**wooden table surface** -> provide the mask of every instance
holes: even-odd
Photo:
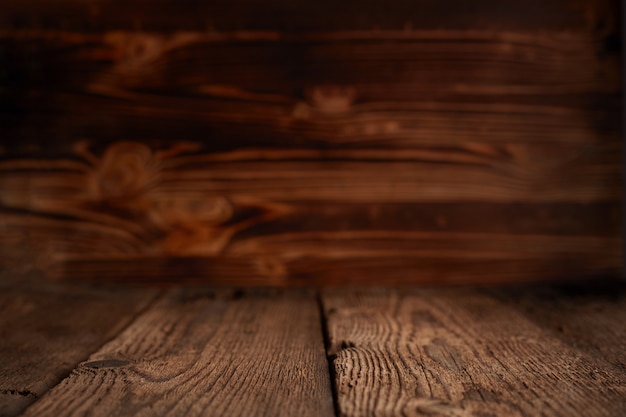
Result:
[[[620,285],[519,286],[515,287],[279,289],[177,288],[164,289],[13,284],[4,283],[0,295],[0,416],[239,416],[547,416],[626,416],[626,290]]]

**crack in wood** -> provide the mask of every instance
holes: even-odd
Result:
[[[27,389],[22,390],[14,389],[0,389],[0,395],[13,395],[32,398],[37,400],[38,396],[35,392],[33,392]]]

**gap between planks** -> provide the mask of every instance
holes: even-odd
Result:
[[[328,324],[328,318],[324,308],[323,296],[321,290],[316,290],[316,299],[319,310],[320,320],[322,333],[328,366],[328,372],[333,402],[334,416],[340,416],[340,408],[336,374],[334,366],[334,360],[335,356],[330,353],[331,346],[331,342]]]
[[[102,287],[96,289],[79,285],[70,286],[33,281],[24,277],[15,282],[1,275],[0,316],[0,357],[2,361],[0,368],[0,417],[11,417],[19,414],[68,376],[76,366],[104,344],[113,339],[145,311],[158,296],[158,291],[151,289],[133,291]]]
[[[548,292],[548,299],[524,288],[513,289],[510,293],[496,290],[490,292],[474,288],[432,289],[370,289],[324,291],[322,302],[327,320],[329,346],[338,397],[339,415],[346,417],[375,416],[416,416],[431,415],[457,417],[482,416],[617,416],[626,413],[626,363],[622,354],[626,339],[621,319],[626,313],[626,298],[622,290],[610,298],[582,292],[576,300],[563,291]],[[597,325],[603,330],[593,331]]]
[[[277,383],[277,375],[290,370],[275,352],[309,351],[303,356],[293,358],[292,364],[316,368],[317,388],[309,387],[312,397],[298,415],[309,413],[350,417],[395,415],[399,411],[411,416],[432,413],[443,416],[506,415],[587,415],[610,416],[626,408],[619,396],[626,393],[626,367],[619,350],[626,337],[619,324],[626,311],[623,292],[608,298],[581,291],[575,299],[565,291],[547,293],[517,287],[508,291],[482,291],[474,289],[328,289],[314,293],[274,290],[268,293],[180,288],[159,295],[119,332],[26,412],[25,416],[95,412],[93,407],[82,408],[82,401],[103,400],[97,407],[105,414],[139,415],[154,406],[165,414],[228,415],[244,414],[269,405],[255,394],[267,383],[275,394],[287,385],[306,397],[297,376],[293,385]],[[231,375],[222,383],[213,382],[206,394],[213,400],[197,399],[217,406],[180,409],[181,400],[166,394],[131,397],[133,406],[125,410],[123,398],[115,398],[120,386],[90,387],[89,381],[119,378],[132,393],[132,379],[136,385],[177,383],[176,377],[149,380],[150,372],[174,371],[188,374],[193,365],[176,369],[176,361],[165,358],[151,368],[147,362],[158,360],[159,349],[180,359],[187,348],[215,350],[215,339],[223,349],[214,356],[223,359],[207,363],[218,375],[206,374],[203,380]],[[265,349],[265,366],[258,366],[258,352],[251,342],[265,325],[271,334],[258,336],[277,349]],[[159,340],[158,326],[165,324],[163,340],[141,347],[141,331]],[[258,415],[293,415],[293,408],[272,408],[271,404]],[[182,389],[187,397],[197,395],[200,383]],[[252,371],[248,374],[233,364],[247,361]],[[290,407],[302,406],[301,401],[282,401]],[[349,366],[356,357],[360,373]],[[224,406],[219,399],[231,396],[231,401]],[[207,370],[195,368],[191,378]],[[401,367],[413,361],[415,370]],[[388,364],[386,374],[376,364]],[[410,354],[420,353],[418,362]],[[175,345],[167,347],[169,336]],[[397,379],[398,384],[382,385]],[[301,342],[292,343],[298,334]],[[292,319],[283,324],[283,316]],[[321,400],[323,411],[316,407]]]

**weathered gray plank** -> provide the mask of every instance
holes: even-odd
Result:
[[[182,416],[280,416],[333,416],[333,404],[317,304],[312,294],[298,293],[232,294],[188,289],[174,291],[144,314],[117,338],[109,343],[83,363],[65,380],[26,412],[26,416],[52,415],[57,416],[139,416],[143,415]]]
[[[75,286],[49,286],[23,287],[13,286],[0,288],[0,416],[5,417],[17,415],[65,377],[77,365],[122,330],[155,295],[155,291],[146,289],[139,291],[130,290],[86,289]]]
[[[323,298],[325,311],[328,317],[329,349],[334,358],[333,364],[340,416],[390,416],[401,415],[476,416],[480,415],[535,416],[617,416],[626,413],[626,372],[567,345],[514,309],[490,296],[475,290],[370,290],[364,291],[327,291]],[[615,346],[623,346],[626,341],[622,337],[611,340]]]

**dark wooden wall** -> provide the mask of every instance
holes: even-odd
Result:
[[[14,274],[36,269],[54,279],[193,282],[284,285],[351,283],[459,283],[572,278],[621,273],[620,208],[621,204],[620,75],[619,2],[600,0],[419,0],[275,0],[267,1],[237,0],[2,0],[0,10],[0,274]]]

